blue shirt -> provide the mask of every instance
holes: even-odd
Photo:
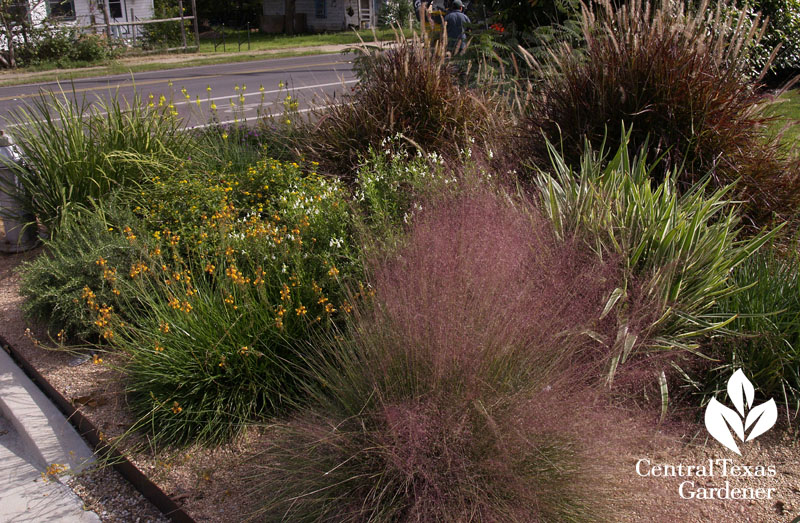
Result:
[[[443,18],[447,26],[447,34],[449,40],[466,39],[466,34],[464,24],[468,24],[471,23],[469,17],[460,11],[452,10]]]

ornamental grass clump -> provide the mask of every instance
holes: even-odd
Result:
[[[734,335],[719,339],[713,346],[713,354],[721,363],[714,365],[706,381],[707,391],[722,390],[729,376],[740,367],[764,395],[784,402],[793,409],[800,410],[800,314],[800,264],[794,251],[784,254],[765,248],[735,269],[732,274],[733,283],[742,290],[720,301],[718,309],[727,314],[737,314],[736,319],[728,326]]]
[[[568,163],[578,165],[584,150],[584,139],[596,150],[605,141],[612,151],[620,144],[615,133],[622,122],[633,129],[629,140],[636,151],[647,142],[649,159],[663,158],[651,174],[658,182],[675,169],[677,188],[684,192],[709,172],[711,191],[740,179],[734,197],[747,202],[746,211],[755,220],[762,223],[776,213],[785,217],[794,213],[800,195],[799,168],[789,151],[767,133],[769,120],[763,113],[765,94],[750,78],[749,52],[758,42],[765,24],[761,21],[735,24],[736,12],[721,1],[711,10],[706,0],[696,8],[686,8],[682,2],[653,3],[638,0],[616,7],[606,0],[583,8],[583,36],[586,47],[576,50],[564,46],[552,49],[548,59],[537,64],[540,79],[537,93],[529,104],[522,131],[523,139],[534,157],[544,163],[548,155],[542,136],[559,145]]]
[[[23,189],[21,202],[51,234],[55,235],[68,213],[85,211],[107,196],[113,190],[143,182],[147,176],[173,172],[195,151],[191,135],[185,132],[174,106],[163,98],[158,104],[145,104],[137,93],[129,102],[120,101],[119,97],[101,98],[93,104],[86,101],[72,102],[66,93],[52,93],[41,93],[27,105],[11,112],[9,120],[13,125],[9,131],[25,160],[25,168],[10,165],[16,172],[19,183]]]
[[[480,193],[432,203],[416,219],[406,244],[395,257],[373,266],[375,297],[356,306],[348,328],[314,347],[306,388],[313,404],[293,419],[275,426],[274,441],[257,460],[264,471],[253,480],[257,518],[278,521],[574,521],[600,519],[609,515],[602,499],[613,491],[613,462],[623,441],[630,443],[634,433],[624,415],[603,399],[595,372],[606,355],[602,342],[615,330],[602,310],[619,279],[614,261],[600,261],[579,243],[556,240],[548,223],[531,209],[523,210],[499,195]]]
[[[736,292],[730,274],[778,232],[779,228],[744,239],[740,238],[740,220],[737,207],[729,198],[734,190],[733,185],[710,189],[708,178],[681,193],[677,187],[678,171],[667,171],[662,182],[657,184],[652,181],[653,166],[646,158],[646,151],[631,157],[628,141],[629,134],[623,130],[622,143],[611,158],[595,153],[590,144],[586,144],[577,170],[570,167],[565,159],[549,144],[552,163],[550,171],[540,170],[534,182],[544,212],[553,223],[557,234],[562,238],[581,237],[600,255],[610,253],[621,258],[624,270],[624,283],[615,294],[615,299],[629,303],[616,338],[611,373],[640,347],[696,349],[700,340],[723,327],[734,318],[732,314],[721,315],[716,307],[718,301]]]
[[[121,226],[119,233],[138,256],[122,266],[106,267],[115,270],[116,301],[113,307],[100,303],[96,294],[87,293],[81,300],[93,313],[106,349],[121,352],[129,404],[143,428],[161,442],[180,444],[194,442],[218,443],[237,433],[244,425],[280,411],[296,393],[295,375],[305,359],[299,345],[311,332],[328,329],[352,309],[351,301],[369,295],[371,289],[362,283],[359,297],[344,296],[340,282],[357,282],[361,267],[352,252],[349,237],[349,210],[344,189],[335,181],[304,171],[300,165],[265,159],[243,171],[187,174],[152,179],[149,184],[128,192],[135,219]]]
[[[503,124],[502,114],[493,110],[490,102],[471,91],[458,86],[442,45],[425,45],[417,39],[407,39],[401,36],[397,45],[387,50],[363,47],[354,67],[359,81],[344,98],[317,114],[318,120],[301,141],[301,150],[306,157],[320,162],[320,170],[352,179],[356,168],[371,147],[379,147],[384,139],[400,135],[405,138],[399,146],[412,150],[417,149],[448,155],[467,147],[471,138],[481,145],[489,140],[498,141]]]

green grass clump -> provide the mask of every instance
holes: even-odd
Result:
[[[25,167],[12,166],[23,190],[20,194],[21,202],[53,236],[70,213],[86,210],[107,196],[112,190],[138,183],[153,173],[166,173],[175,170],[191,153],[193,146],[189,135],[183,129],[173,107],[166,104],[149,107],[137,95],[129,102],[123,102],[116,96],[98,101],[96,105],[91,105],[84,100],[74,104],[65,93],[52,93],[41,93],[31,104],[11,112],[10,121],[15,125],[9,131],[25,160]]]
[[[741,368],[763,394],[785,402],[796,409],[800,409],[800,278],[797,273],[800,266],[796,253],[781,255],[773,250],[763,249],[734,270],[732,276],[733,284],[742,290],[720,301],[718,308],[724,313],[738,315],[728,326],[732,336],[719,339],[713,346],[716,355],[722,362],[719,366],[715,366],[706,381],[706,390],[723,390],[730,375],[737,369]]]
[[[540,171],[535,181],[543,209],[563,239],[578,233],[599,253],[614,253],[623,259],[627,281],[618,293],[618,298],[631,301],[630,324],[624,324],[615,344],[616,356],[611,368],[625,361],[637,346],[695,349],[702,338],[724,326],[733,316],[720,316],[716,307],[717,301],[737,291],[730,273],[774,236],[777,230],[747,239],[739,239],[740,219],[736,207],[728,198],[733,190],[731,185],[709,191],[707,179],[680,194],[677,188],[678,172],[668,171],[662,183],[655,184],[652,180],[653,165],[648,162],[644,152],[632,157],[629,152],[628,133],[623,131],[622,144],[610,160],[594,153],[590,144],[586,145],[578,168],[573,170],[551,144],[552,172]]]

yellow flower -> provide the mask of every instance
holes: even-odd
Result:
[[[158,344],[157,343],[154,349],[157,352],[163,352],[164,350],[164,348]]]
[[[149,271],[149,267],[145,263],[141,262],[137,262],[132,265],[130,271],[130,277],[133,278],[142,273]]]
[[[332,266],[328,273],[329,276],[334,277],[338,276],[339,272],[339,270],[334,266]]]
[[[168,333],[170,329],[169,324],[166,322],[161,322],[159,326],[160,331],[163,333]]]
[[[102,363],[103,361],[103,359],[96,354],[94,354],[92,360],[93,364],[97,365]]]
[[[301,307],[296,308],[296,312],[297,316],[302,316],[306,315],[307,311],[306,307],[302,305],[299,306]]]
[[[172,412],[175,414],[179,414],[183,410],[182,408],[177,401],[174,401],[173,404],[172,408]]]

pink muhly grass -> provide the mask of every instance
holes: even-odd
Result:
[[[546,222],[534,210],[485,191],[434,204],[417,219],[406,244],[392,260],[375,264],[372,273],[377,296],[357,307],[349,330],[319,349],[313,365],[318,386],[308,388],[317,404],[296,419],[275,427],[275,444],[266,450],[264,473],[258,479],[259,517],[296,521],[584,521],[609,517],[603,501],[614,496],[613,474],[618,473],[624,450],[644,434],[606,399],[598,368],[605,363],[599,340],[614,331],[613,323],[599,320],[605,302],[619,280],[615,263],[600,261],[577,242],[558,242]]]

